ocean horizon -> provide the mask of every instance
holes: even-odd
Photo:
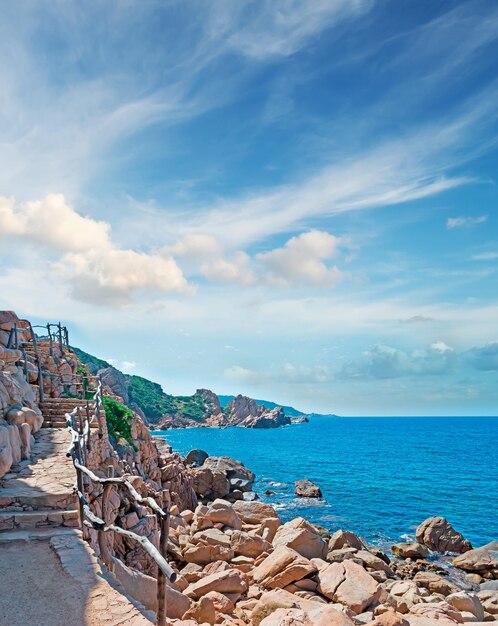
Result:
[[[309,423],[274,429],[214,428],[194,428],[152,432],[154,436],[165,438],[175,451],[185,454],[191,449],[200,448],[212,456],[227,455],[242,462],[256,474],[254,489],[262,500],[273,505],[284,521],[301,516],[332,531],[342,528],[359,534],[371,543],[384,548],[395,542],[414,538],[416,527],[429,516],[443,515],[476,546],[489,542],[498,536],[498,517],[496,507],[496,494],[498,490],[498,420],[497,416],[443,417],[378,416],[366,417],[313,416]],[[294,481],[307,477],[321,487],[323,498],[315,500],[294,497]]]

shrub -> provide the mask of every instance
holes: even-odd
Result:
[[[103,396],[103,402],[109,434],[119,443],[119,439],[124,439],[135,448],[131,433],[131,427],[134,417],[131,411],[125,406],[116,400],[107,396]]]

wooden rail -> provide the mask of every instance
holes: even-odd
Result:
[[[90,447],[90,424],[95,418],[99,422],[99,436],[102,436],[103,404],[103,381],[98,377],[94,400],[95,412],[90,417],[88,407],[82,416],[81,406],[76,406],[71,413],[66,413],[66,423],[71,436],[71,442],[66,454],[71,458],[76,471],[77,482],[76,491],[78,498],[81,527],[85,538],[85,528],[92,528],[98,531],[101,557],[106,565],[112,570],[112,561],[104,534],[108,532],[114,532],[137,541],[156,563],[158,567],[157,588],[157,626],[167,626],[166,580],[175,581],[176,574],[167,561],[167,552],[169,529],[169,492],[163,490],[163,506],[166,501],[166,509],[160,507],[152,497],[142,497],[129,481],[124,477],[114,477],[112,467],[108,478],[101,478],[87,467],[87,454]],[[113,486],[127,491],[129,498],[136,503],[148,506],[155,513],[160,530],[160,546],[159,550],[146,538],[107,521],[107,514],[109,510],[109,499]],[[102,519],[92,512],[84,494],[84,479],[103,485],[102,502]]]

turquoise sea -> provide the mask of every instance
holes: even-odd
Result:
[[[310,423],[269,430],[258,430],[238,428],[220,429],[186,429],[153,433],[165,438],[175,450],[184,453],[198,447],[215,456],[228,455],[241,461],[257,475],[255,489],[261,498],[275,506],[284,520],[302,516],[331,530],[341,528],[354,531],[373,543],[383,546],[398,540],[413,537],[416,526],[428,516],[443,515],[476,546],[498,538],[498,417],[382,417],[374,418],[352,417],[313,417]],[[308,477],[322,487],[323,499],[318,501],[295,499],[293,489],[294,480]],[[265,490],[272,490],[276,495],[266,496]]]

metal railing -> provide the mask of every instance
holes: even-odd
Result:
[[[112,560],[105,536],[106,532],[114,532],[137,541],[158,566],[157,589],[157,626],[167,626],[166,578],[174,582],[176,574],[167,561],[167,554],[169,530],[169,511],[170,499],[168,490],[163,490],[163,507],[166,501],[166,509],[160,507],[152,497],[142,497],[125,477],[114,477],[114,469],[111,465],[108,478],[101,478],[88,468],[88,452],[91,446],[90,425],[94,419],[98,420],[100,437],[102,432],[101,427],[103,403],[103,381],[99,377],[94,397],[95,413],[90,416],[88,408],[82,416],[81,406],[76,406],[71,413],[66,413],[66,423],[71,436],[71,442],[66,455],[71,458],[76,471],[77,483],[75,489],[78,498],[80,523],[85,538],[85,528],[91,528],[97,531],[102,561],[112,570]],[[134,503],[150,507],[156,516],[160,530],[160,544],[159,551],[148,538],[125,529],[113,523],[108,523],[106,518],[110,508],[109,499],[113,487],[124,489]],[[85,480],[102,485],[102,519],[91,511],[89,503],[85,497]]]

